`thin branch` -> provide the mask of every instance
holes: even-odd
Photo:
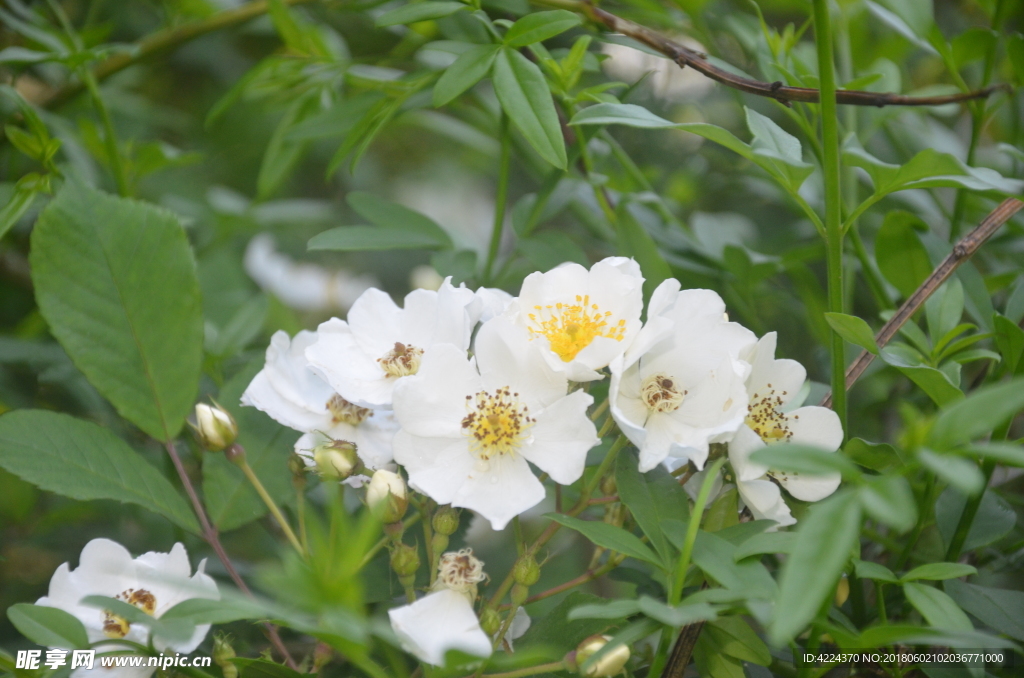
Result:
[[[202,528],[204,538],[210,545],[224,566],[229,575],[239,589],[249,596],[254,597],[251,591],[239,574],[228,556],[221,543],[216,529],[210,522],[201,502],[178,454],[173,441],[167,441],[165,446],[188,496]],[[267,623],[263,623],[265,630],[271,642],[282,656],[289,667],[298,671],[298,666],[284,645],[274,625]]]
[[[903,304],[878,333],[875,338],[876,343],[880,349],[895,337],[900,328],[923,306],[926,301],[953,273],[962,263],[968,259],[1004,224],[1024,207],[1024,202],[1008,197],[983,219],[981,223],[955,245],[952,251],[933,272]],[[847,369],[845,379],[845,386],[848,391],[870,364],[875,356],[865,349]],[[832,395],[830,391],[821,402],[821,406],[830,407],[832,402]]]
[[[819,103],[819,93],[817,89],[786,86],[780,81],[770,83],[737,75],[710,62],[705,55],[644,26],[610,13],[583,0],[533,0],[536,4],[564,9],[580,13],[593,22],[604,26],[611,31],[623,34],[663,54],[683,68],[688,66],[705,76],[727,86],[747,93],[774,99],[788,106],[793,102]],[[880,107],[889,106],[933,106],[986,98],[997,91],[1011,91],[1009,84],[998,84],[978,90],[943,96],[918,97],[889,93],[883,93],[849,90],[836,90],[837,104]]]

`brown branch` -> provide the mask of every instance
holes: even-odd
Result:
[[[594,6],[585,0],[533,0],[538,4],[570,10],[582,14],[593,22],[602,25],[611,31],[623,34],[663,54],[683,68],[688,66],[705,76],[727,86],[747,93],[774,99],[788,106],[793,102],[818,103],[820,98],[818,89],[785,86],[781,81],[769,83],[737,75],[710,62],[706,55],[673,40],[653,30]],[[999,90],[1008,91],[1013,89],[1007,84],[997,84],[978,90],[943,96],[917,97],[898,94],[847,90],[837,90],[836,95],[838,104],[882,107],[891,105],[900,106],[933,106],[984,98]]]
[[[178,454],[173,442],[166,442],[165,447],[172,460],[200,523],[204,538],[210,545],[224,566],[229,575],[239,589],[249,596],[255,597],[237,571],[220,542],[216,528],[211,524],[201,502]],[[267,623],[263,623],[264,628],[270,641],[282,656],[286,664],[294,670],[298,670],[298,666],[284,645],[274,625]]]
[[[704,622],[698,622],[683,627],[677,639],[665,668],[660,678],[682,678],[692,656],[693,651],[704,625]]]
[[[893,339],[899,330],[920,308],[933,293],[950,277],[957,267],[972,256],[999,228],[1024,207],[1024,202],[1008,197],[983,219],[981,223],[955,245],[952,251],[933,272],[903,304],[878,333],[875,338],[876,343],[880,349]],[[846,370],[845,387],[848,391],[870,364],[875,356],[865,349]],[[821,406],[830,407],[832,402],[832,395],[830,391],[821,402]]]

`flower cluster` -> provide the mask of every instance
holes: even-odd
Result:
[[[334,318],[291,339],[279,331],[272,339],[265,366],[243,395],[243,403],[257,407],[285,425],[302,432],[295,449],[315,466],[317,448],[338,439],[354,444],[361,465],[374,470],[396,463],[404,468],[412,488],[439,503],[474,509],[498,529],[545,498],[545,488],[530,465],[564,486],[582,477],[588,451],[600,442],[587,410],[594,403],[587,384],[610,376],[608,403],[612,419],[639,451],[641,472],[663,463],[673,469],[687,462],[702,470],[713,443],[727,443],[740,495],[755,517],[772,519],[783,525],[794,523],[778,487],[803,500],[819,499],[835,490],[839,477],[809,478],[776,473],[749,460],[756,449],[777,441],[803,443],[835,451],[843,438],[838,419],[830,410],[815,407],[793,408],[806,376],[794,361],[774,359],[775,334],[761,338],[728,318],[723,300],[710,290],[681,290],[678,281],[666,280],[653,292],[643,321],[643,277],[635,260],[612,256],[588,269],[573,263],[527,277],[517,298],[487,287],[474,291],[445,281],[437,291],[415,290],[400,307],[383,291],[370,288],[353,305],[346,321]]]

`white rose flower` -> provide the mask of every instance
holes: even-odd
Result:
[[[700,289],[680,291],[678,280],[667,280],[655,290],[648,307],[648,321],[624,355],[613,362],[609,396],[611,413],[622,431],[640,450],[639,468],[644,473],[670,457],[691,460],[698,469],[703,468],[709,452],[709,443],[736,431],[744,423],[747,401],[744,379],[751,368],[738,357],[756,343],[756,335],[740,325],[724,319],[725,304],[716,292]]]
[[[36,601],[37,605],[59,608],[73,615],[82,622],[90,642],[123,639],[143,644],[148,643],[149,629],[110,612],[79,604],[84,597],[96,595],[120,599],[158,619],[168,610],[182,601],[194,598],[220,599],[214,580],[204,573],[205,561],[201,561],[194,576],[184,546],[179,542],[167,553],[149,552],[134,559],[124,547],[108,539],[93,539],[83,548],[77,569],[71,570],[68,563],[60,565],[51,578],[48,594]],[[209,632],[210,624],[198,625],[191,637],[183,641],[172,641],[155,634],[153,638],[153,647],[162,652],[189,654],[195,650]],[[156,667],[128,667],[101,669],[97,661],[91,672],[109,678],[143,678],[152,674]],[[76,678],[82,678],[91,671],[80,667],[72,675]],[[129,646],[105,645],[102,650],[129,649]]]
[[[545,348],[544,355],[554,368],[565,372],[569,380],[580,382],[602,379],[597,370],[607,366],[628,348],[641,326],[640,318],[643,305],[642,286],[644,281],[638,265],[634,260],[621,257],[611,257],[598,262],[589,271],[576,263],[563,264],[545,273],[533,273],[524,280],[518,299],[509,305],[504,314],[519,325],[528,329],[532,338]]]
[[[486,578],[482,569],[483,563],[474,557],[470,548],[456,552],[442,554],[439,565],[439,575],[432,592],[411,604],[388,610],[392,627],[405,649],[423,661],[436,666],[444,665],[445,652],[458,650],[474,656],[489,657],[492,651],[491,641],[481,628],[473,607],[478,583]]]
[[[756,519],[772,519],[780,526],[792,525],[796,522],[782,497],[780,485],[792,496],[803,501],[818,501],[832,494],[839,486],[842,477],[838,473],[816,476],[778,472],[749,460],[753,453],[769,444],[787,442],[815,447],[834,453],[842,443],[843,432],[838,415],[828,408],[807,405],[787,412],[786,407],[800,391],[806,377],[806,370],[797,361],[775,358],[776,336],[774,332],[763,336],[747,357],[753,367],[747,381],[748,411],[744,426],[739,429],[729,444],[729,459],[735,473],[739,494]]]
[[[540,353],[545,350],[538,342],[531,342],[526,330],[499,316],[480,327],[475,343],[476,364],[454,345],[442,345],[425,357],[418,374],[403,380],[395,390],[394,408],[400,428],[394,440],[395,460],[406,468],[411,486],[440,503],[473,509],[492,522],[494,529],[502,529],[510,519],[540,502],[545,496],[544,487],[529,468],[532,462],[559,484],[571,484],[582,475],[588,450],[599,443],[593,424],[585,413],[593,398],[580,390],[567,394],[566,373],[554,371]]]
[[[468,348],[473,325],[468,307],[475,299],[474,292],[463,287],[454,287],[447,278],[437,291],[418,289],[406,295],[404,308],[399,308],[387,293],[377,289],[369,289],[353,304],[346,321],[334,318],[320,325],[317,332],[317,340],[304,351],[311,364],[323,374],[330,386],[349,402],[368,408],[391,408],[393,388],[402,378],[416,374],[425,355],[434,345],[451,344],[464,351]]]
[[[479,287],[475,293],[475,298],[469,308],[471,317],[474,323],[479,322],[486,322],[496,316],[503,314],[509,306],[516,299],[510,294],[498,288]]]
[[[389,412],[377,412],[354,405],[340,396],[311,367],[305,355],[306,349],[317,342],[317,333],[302,330],[290,341],[286,332],[278,331],[272,337],[266,353],[266,363],[240,398],[243,405],[256,407],[283,425],[304,433],[295,443],[295,450],[310,467],[314,465],[312,450],[331,439],[344,440],[355,444],[360,458],[368,468],[377,469],[392,461],[391,442],[396,426]]]

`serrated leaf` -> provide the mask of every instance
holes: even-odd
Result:
[[[567,159],[560,123],[546,80],[538,67],[519,52],[504,47],[498,53],[494,62],[493,79],[496,94],[506,114],[541,157],[556,167],[565,170]]]
[[[170,212],[146,203],[108,195],[70,180],[42,213],[32,233],[30,261],[37,302],[51,330],[75,364],[124,417],[158,440],[169,441],[178,434],[195,401],[201,368],[203,333],[199,286],[193,256],[182,227]]]
[[[7,616],[11,623],[27,638],[38,645],[71,650],[89,648],[89,641],[84,626],[78,618],[59,608],[20,603],[7,608]]]
[[[199,533],[199,526],[188,505],[166,478],[128,446],[125,442],[105,428],[64,414],[41,410],[15,410],[0,417],[0,467],[45,490],[80,500],[108,499],[136,504],[162,515],[192,533]]]
[[[504,38],[505,44],[512,48],[519,48],[544,41],[576,26],[581,24],[581,18],[577,14],[564,10],[552,10],[528,14],[515,22],[509,29]]]

